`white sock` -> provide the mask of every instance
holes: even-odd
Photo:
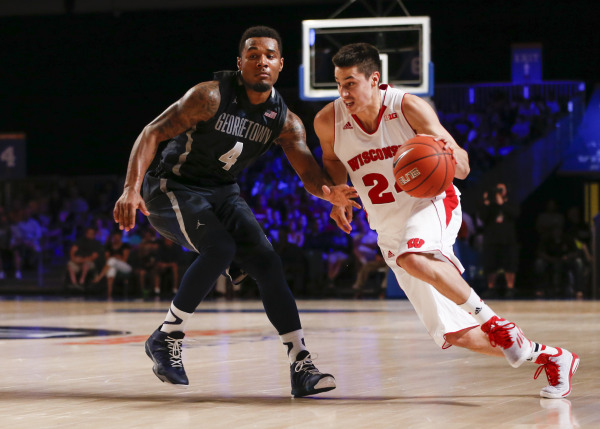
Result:
[[[470,296],[464,304],[458,306],[473,316],[481,325],[487,322],[491,317],[496,316],[496,313],[488,306],[483,301],[472,288],[471,291]]]
[[[559,352],[556,348],[533,342],[532,341],[533,348],[530,356],[527,361],[535,363],[538,357],[542,354],[556,355]]]
[[[175,305],[171,302],[171,306],[163,323],[160,329],[161,332],[170,333],[177,331],[184,332],[185,326],[187,322],[193,313],[187,313],[175,307]]]
[[[294,363],[298,354],[299,353],[304,350],[307,350],[305,344],[303,330],[299,329],[279,336],[284,344],[288,348],[287,352],[290,363]]]

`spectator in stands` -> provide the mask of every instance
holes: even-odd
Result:
[[[539,280],[537,293],[537,296],[572,298],[578,292],[582,292],[583,263],[579,256],[579,252],[574,237],[567,233],[561,228],[556,225],[549,234],[543,237],[539,245],[535,265],[535,271]]]
[[[358,211],[354,218],[354,228],[351,234],[353,242],[353,249],[356,260],[359,267],[374,259],[379,248],[377,241],[377,233],[371,229],[369,227],[364,211]]]
[[[339,276],[344,271],[343,268],[355,268],[352,237],[340,230],[333,230],[328,228],[322,233],[330,247],[325,255],[327,262],[327,278],[328,282],[327,286],[329,294],[336,294],[336,288]]]
[[[483,200],[479,210],[479,216],[483,223],[483,252],[484,268],[487,278],[487,290],[483,295],[489,298],[497,297],[496,278],[499,271],[503,269],[506,285],[505,298],[514,298],[515,275],[518,262],[518,246],[516,232],[516,223],[519,213],[519,207],[511,201],[505,183],[497,183],[495,187],[483,194]]]
[[[11,237],[10,248],[14,255],[15,271],[15,279],[22,279],[22,270],[24,266],[30,266],[40,262],[42,247],[41,243],[42,237],[42,227],[31,215],[30,207],[23,209],[18,209],[13,210],[13,223],[11,227]]]
[[[98,214],[95,219],[94,222],[96,233],[95,237],[97,241],[103,244],[107,244],[110,237],[111,231],[109,225],[112,225],[112,220],[108,219],[104,214]]]
[[[58,214],[58,222],[61,230],[60,235],[62,236],[64,253],[67,254],[71,246],[77,240],[77,230],[78,222],[76,214],[71,208],[70,202],[66,199],[62,201]]]
[[[267,196],[261,193],[256,200],[256,204],[252,208],[255,216],[257,220],[261,225],[265,226],[270,213],[272,210],[268,202]]]
[[[158,249],[156,259],[156,268],[153,273],[154,287],[154,294],[158,296],[161,294],[162,289],[162,282],[166,277],[164,276],[170,276],[171,293],[176,294],[179,286],[179,267],[182,263],[184,250],[179,245],[168,239],[161,236],[158,240]]]
[[[555,233],[557,229],[562,231],[564,229],[565,221],[565,217],[559,210],[557,202],[553,199],[549,199],[546,203],[544,211],[537,216],[535,224],[535,228],[540,238],[543,239]]]
[[[377,241],[377,233],[370,229],[364,211],[358,211],[354,217],[354,228],[351,234],[353,242],[353,250],[356,262],[356,270],[357,272],[356,279],[352,286],[355,298],[360,298],[364,287],[370,275],[378,270],[387,266],[381,254]]]
[[[278,234],[280,239],[276,244],[275,249],[282,261],[285,277],[290,288],[296,296],[305,296],[307,289],[306,281],[308,269],[308,262],[304,253],[296,241],[292,240],[294,236],[288,226],[282,226]]]
[[[530,140],[530,132],[531,122],[523,115],[518,115],[515,122],[511,127],[512,139],[516,145],[523,145]]]
[[[10,255],[10,230],[11,232],[8,216],[4,207],[0,205],[0,280],[5,279],[6,275],[4,269],[6,268],[5,265],[6,260]]]
[[[69,204],[73,212],[77,214],[84,214],[89,212],[89,205],[85,198],[82,195],[81,191],[75,183],[71,183],[68,187],[68,198]]]
[[[67,269],[71,286],[83,289],[88,273],[94,273],[98,267],[96,265],[103,249],[101,243],[95,239],[95,228],[90,226],[86,228],[83,236],[78,238],[71,248],[69,254],[69,260],[67,264]],[[79,273],[79,279],[76,278]]]
[[[384,269],[387,273],[387,265],[382,255],[379,247],[377,247],[375,256],[361,265],[358,270],[356,280],[351,288],[355,291],[354,298],[362,298],[364,288],[371,274]],[[386,282],[386,277],[384,276],[380,285],[380,290],[378,295],[381,299],[385,296]]]
[[[304,232],[300,229],[297,221],[293,219],[288,222],[287,233],[287,240],[283,240],[283,237],[280,236],[280,241],[286,241],[297,246],[298,248],[302,248],[304,246],[305,238]]]
[[[141,239],[138,245],[133,250],[130,262],[137,276],[139,288],[142,296],[146,296],[146,282],[150,277],[154,283],[154,281],[157,262],[158,250],[159,246],[155,231],[150,228],[144,228],[141,234]]]
[[[49,197],[46,195],[40,195],[37,200],[29,201],[28,205],[30,206],[33,216],[38,222],[42,228],[43,240],[42,239],[43,250],[51,251],[55,255],[64,256],[64,250],[62,246],[62,233],[61,226],[58,224],[55,213],[50,212],[49,201]]]
[[[107,295],[108,299],[112,298],[113,287],[116,276],[120,273],[128,276],[132,271],[132,267],[128,262],[131,250],[130,245],[122,241],[122,235],[120,231],[112,233],[109,243],[105,246],[105,256],[106,262],[100,273],[94,278],[93,283],[97,283],[106,276],[107,286]]]
[[[581,290],[576,290],[576,299],[583,299],[586,293],[592,277],[593,259],[591,252],[592,240],[592,231],[589,224],[584,221],[581,215],[580,207],[574,206],[567,210],[566,221],[566,233],[574,238],[578,251],[578,258],[581,260],[583,269]]]

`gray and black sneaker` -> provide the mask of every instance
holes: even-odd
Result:
[[[154,361],[153,371],[158,378],[162,381],[178,385],[188,385],[189,381],[184,369],[181,356],[182,348],[182,342],[185,334],[182,332],[167,333],[160,331],[160,326],[147,340],[145,344],[145,348],[146,354]]]
[[[301,397],[320,393],[335,389],[335,378],[330,374],[322,373],[316,368],[311,359],[311,355],[308,351],[304,350],[297,355],[296,360],[290,367],[291,379],[291,384],[292,388],[291,393],[293,397]]]

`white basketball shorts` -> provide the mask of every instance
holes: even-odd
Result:
[[[479,322],[453,302],[439,293],[433,286],[409,275],[395,261],[399,255],[410,252],[431,254],[441,260],[453,265],[461,273],[465,270],[455,255],[452,248],[462,221],[462,212],[457,199],[453,205],[450,201],[444,202],[443,197],[432,200],[423,200],[414,206],[414,209],[406,221],[403,229],[395,231],[393,235],[386,235],[385,231],[379,231],[378,243],[388,265],[393,271],[400,286],[407,296],[430,335],[439,346],[445,349],[451,346],[445,339],[446,334],[457,332],[479,326]]]

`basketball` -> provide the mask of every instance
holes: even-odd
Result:
[[[394,177],[401,190],[414,197],[421,198],[431,198],[437,196],[449,187],[454,177],[455,171],[455,164],[450,151],[444,150],[444,141],[435,141],[432,136],[418,135],[404,142],[398,150],[394,157],[393,166]]]

